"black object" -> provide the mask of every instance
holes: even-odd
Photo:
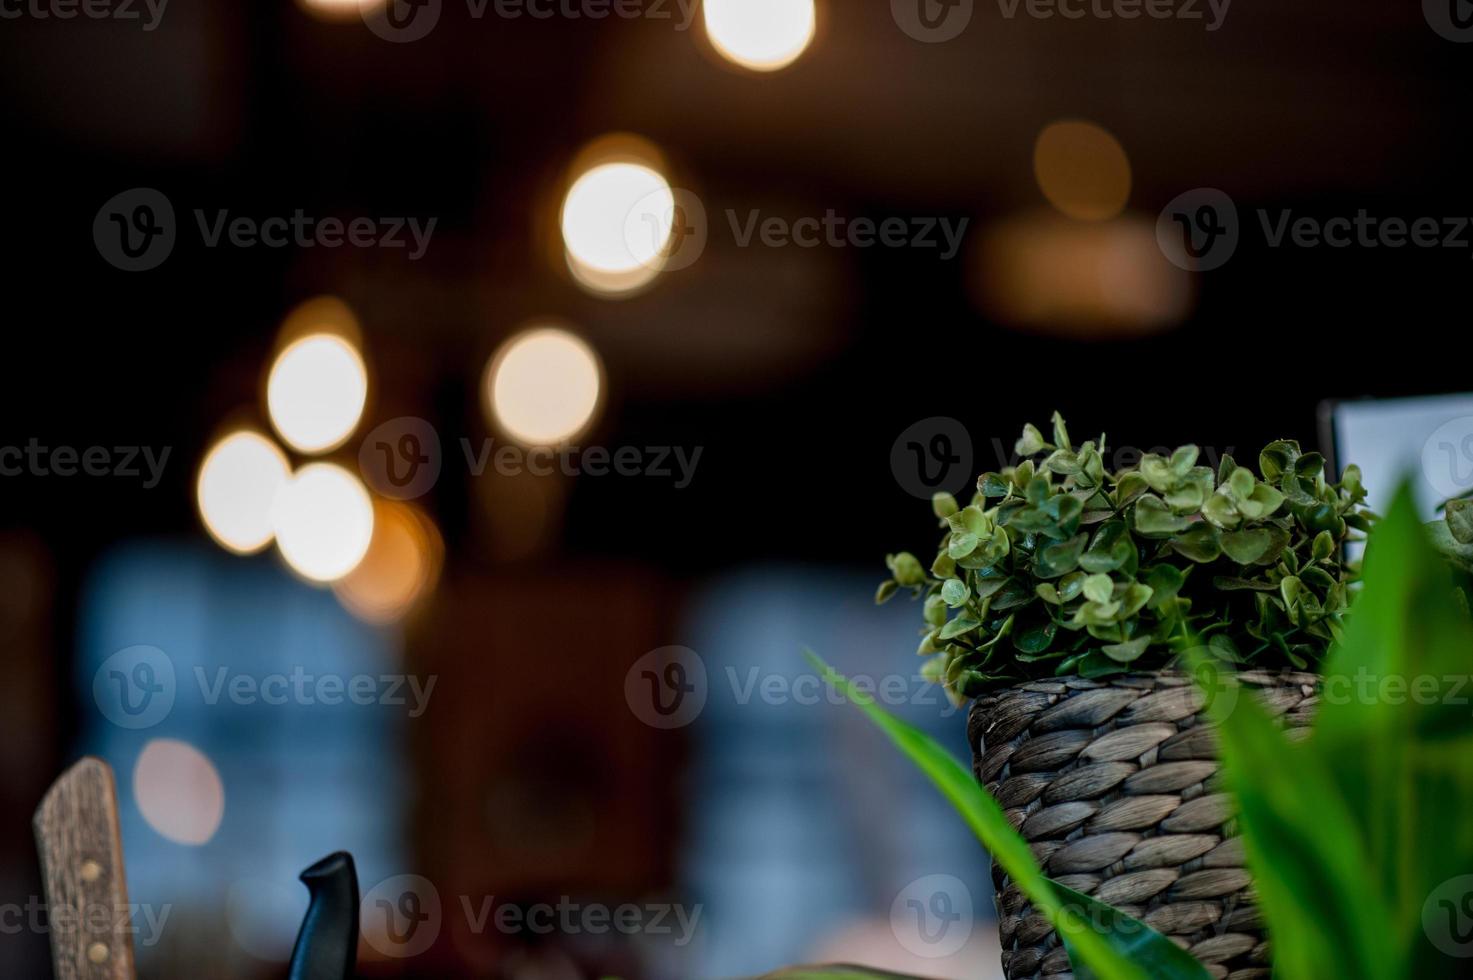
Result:
[[[356,959],[359,930],[359,891],[355,866],[352,856],[346,852],[335,852],[303,871],[299,878],[309,889],[310,902],[293,950],[288,980],[351,980],[356,972]]]

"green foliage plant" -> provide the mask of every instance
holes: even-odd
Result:
[[[1340,482],[1331,481],[1323,457],[1287,440],[1272,442],[1259,455],[1256,470],[1224,454],[1216,470],[1199,463],[1199,447],[1186,444],[1167,456],[1145,453],[1135,465],[1108,472],[1105,436],[1075,446],[1061,417],[1055,412],[1050,439],[1030,423],[1016,443],[1017,464],[978,477],[975,492],[964,507],[951,494],[937,494],[931,503],[943,535],[929,569],[909,551],[887,556],[890,577],[877,590],[878,603],[906,590],[923,603],[922,675],[943,685],[956,704],[997,686],[1050,676],[1095,676],[1172,666],[1186,650],[1204,643],[1218,661],[1257,668],[1317,669],[1343,628],[1357,569],[1342,559],[1343,545],[1373,526],[1358,468],[1349,466]]]

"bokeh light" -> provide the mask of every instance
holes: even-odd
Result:
[[[602,366],[596,353],[584,340],[559,327],[540,327],[519,333],[504,343],[488,365],[483,383],[484,395],[492,423],[523,444],[537,446],[557,445],[574,439],[589,428],[601,406],[603,390]]]
[[[356,475],[335,464],[315,463],[303,467],[287,480],[277,495],[271,512],[278,547],[289,566],[306,579],[323,583],[333,582],[353,571],[368,551],[374,529],[374,507],[368,492]]]
[[[238,430],[222,438],[208,451],[200,468],[196,484],[196,499],[201,518],[209,534],[225,548],[239,554],[254,554],[268,546],[274,535],[270,511],[277,494],[291,474],[288,460],[275,443],[260,433],[250,430]]]
[[[297,0],[300,6],[315,17],[325,21],[345,21],[358,19],[363,15],[374,11],[383,6],[387,0]]]
[[[223,783],[215,767],[203,753],[187,743],[171,739],[155,739],[147,743],[139,757],[133,773],[133,792],[139,810],[150,827],[165,838],[176,843],[195,846],[206,844],[213,838],[223,818],[225,805]]]
[[[366,622],[384,624],[403,619],[437,584],[443,560],[443,540],[430,518],[414,505],[398,501],[375,500],[374,528],[368,551],[356,568],[333,585],[334,591],[345,607]]]
[[[1170,263],[1156,245],[1154,220],[1134,211],[1107,222],[1082,223],[1042,210],[998,222],[980,238],[976,284],[979,301],[989,316],[1022,330],[1085,339],[1144,335],[1167,329],[1182,322],[1190,311],[1194,295],[1191,275]]]
[[[673,231],[674,194],[666,178],[650,164],[626,158],[597,163],[581,173],[571,184],[563,201],[560,216],[560,227],[569,269],[580,283],[595,292],[610,294],[629,292],[646,285],[661,271]]]
[[[1109,133],[1097,125],[1086,121],[1066,120],[1050,124],[1040,132],[1034,147],[1034,173],[1040,189],[1048,201],[1062,214],[1079,220],[1102,221],[1120,215],[1129,199],[1132,178],[1129,160],[1121,144]]]
[[[714,48],[727,59],[746,68],[758,71],[773,71],[789,65],[799,57],[812,41],[816,26],[815,0],[704,0],[703,11],[708,36]]]
[[[340,335],[332,333],[317,333],[292,341],[278,355],[270,371],[267,388],[267,404],[272,424],[283,439],[293,448],[308,453],[324,452],[339,446],[351,436],[363,413],[367,395],[367,371],[363,359],[356,348]]]

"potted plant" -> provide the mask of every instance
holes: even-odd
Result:
[[[1145,453],[1135,465],[1107,472],[1105,438],[1073,445],[1062,417],[1054,414],[1051,440],[1030,424],[1016,444],[1017,464],[978,477],[976,492],[964,507],[946,493],[932,501],[943,535],[929,571],[907,551],[886,558],[892,575],[876,593],[881,603],[904,589],[923,601],[922,675],[942,684],[956,704],[972,701],[967,724],[975,777],[998,800],[1050,879],[1115,907],[1176,940],[1218,975],[1267,976],[1267,951],[1228,797],[1220,785],[1214,732],[1206,720],[1208,692],[1256,689],[1271,712],[1293,729],[1308,725],[1316,700],[1316,671],[1341,633],[1356,571],[1341,558],[1344,543],[1373,522],[1355,466],[1333,483],[1322,458],[1290,441],[1273,442],[1260,453],[1257,472],[1225,455],[1216,470],[1199,464],[1199,448],[1184,445],[1168,457]],[[1005,972],[1010,979],[1069,973],[1069,956],[1049,923],[1002,868],[993,863]],[[1237,683],[1202,683],[1221,671]]]

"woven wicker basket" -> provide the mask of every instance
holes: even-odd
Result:
[[[1025,683],[980,697],[971,707],[967,725],[977,778],[1000,802],[1050,877],[1136,916],[1195,954],[1213,976],[1241,980],[1270,976],[1270,963],[1228,797],[1220,789],[1213,732],[1202,716],[1203,696],[1185,674],[1135,674],[1099,681],[1076,678]],[[1068,957],[1056,935],[997,864],[993,867],[1005,974],[1009,980],[1070,978]],[[1317,698],[1318,677],[1310,674],[1238,673],[1242,697],[1251,691],[1292,730],[1307,730]]]

